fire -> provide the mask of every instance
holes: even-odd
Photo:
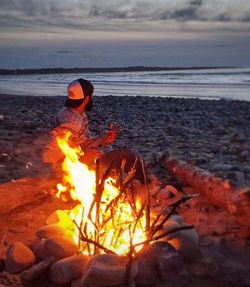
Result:
[[[62,183],[58,183],[56,196],[67,201],[66,193],[69,193],[71,198],[75,201],[80,202],[70,211],[70,217],[76,224],[74,231],[74,239],[83,253],[91,255],[95,253],[95,246],[84,241],[79,241],[79,227],[82,234],[89,239],[96,241],[106,248],[114,252],[119,255],[126,255],[129,251],[132,244],[142,242],[146,239],[145,230],[145,226],[146,222],[144,213],[138,220],[138,214],[141,209],[141,205],[138,200],[134,200],[131,205],[132,198],[126,192],[121,192],[114,178],[109,177],[105,180],[101,194],[101,198],[96,198],[96,175],[95,171],[90,169],[86,164],[82,163],[79,159],[83,153],[80,147],[71,147],[69,144],[70,132],[63,137],[57,137],[57,143],[65,158],[62,164],[62,169],[64,173]],[[135,250],[138,251],[143,247],[137,246]],[[99,253],[103,253],[103,250],[99,250]]]

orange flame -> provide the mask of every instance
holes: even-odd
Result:
[[[56,186],[58,191],[56,196],[65,200],[64,193],[69,192],[72,199],[80,203],[70,212],[71,219],[76,222],[78,226],[84,226],[84,231],[87,237],[93,240],[97,238],[98,242],[105,247],[113,251],[119,255],[125,255],[129,252],[130,246],[130,239],[132,239],[132,244],[142,242],[147,238],[144,231],[146,222],[144,214],[139,220],[136,220],[138,212],[142,206],[138,200],[133,208],[129,202],[129,200],[125,194],[121,194],[114,179],[110,177],[105,181],[104,188],[99,206],[98,215],[97,220],[96,204],[91,206],[95,199],[96,187],[96,176],[95,171],[89,169],[87,165],[81,162],[79,158],[82,154],[81,147],[72,148],[69,144],[70,132],[63,137],[58,137],[57,142],[59,147],[65,156],[62,166],[64,174],[63,180],[64,184],[60,183]],[[80,250],[85,254],[94,254],[94,246],[83,243]],[[79,243],[79,231],[76,226],[74,239],[76,243]],[[139,251],[142,247],[138,246],[136,251]],[[116,204],[111,203],[116,202]]]

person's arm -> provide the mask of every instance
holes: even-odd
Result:
[[[112,144],[115,140],[117,136],[118,135],[110,132],[107,133],[107,134],[102,137],[100,137],[93,139],[89,139],[85,140],[81,147],[83,147],[87,149],[92,149],[101,147],[106,146]]]
[[[120,128],[111,125],[108,131],[104,136],[93,139],[89,139],[85,140],[82,146],[84,149],[90,149],[98,148],[104,146],[110,145],[111,144],[116,140],[119,129]]]

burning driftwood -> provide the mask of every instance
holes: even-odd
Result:
[[[236,190],[227,180],[223,180],[215,176],[210,173],[198,168],[193,167],[185,162],[181,161],[168,157],[160,159],[160,164],[165,168],[173,175],[177,177],[182,183],[193,188],[197,192],[203,195],[213,204],[223,208],[230,212],[241,225],[248,229],[250,234],[250,224],[249,220],[250,214],[250,192],[247,188],[240,190]]]

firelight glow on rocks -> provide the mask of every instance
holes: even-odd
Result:
[[[66,200],[65,192],[68,192],[73,200],[79,202],[70,212],[71,219],[76,222],[78,226],[82,226],[82,230],[89,239],[96,240],[103,246],[113,251],[119,255],[126,255],[130,249],[130,238],[132,238],[132,244],[142,242],[146,239],[145,228],[145,215],[143,215],[139,221],[135,219],[141,207],[140,201],[136,200],[133,209],[129,203],[130,199],[125,195],[119,196],[120,192],[114,179],[110,177],[106,179],[101,199],[99,204],[98,221],[96,217],[96,204],[93,205],[96,189],[96,175],[94,170],[89,169],[87,165],[78,160],[83,153],[80,147],[71,147],[69,144],[70,133],[66,133],[65,135],[57,138],[57,143],[62,152],[66,156],[62,164],[62,169],[64,173],[62,183],[58,183],[57,187],[58,191],[56,197]],[[81,241],[80,249],[85,254],[94,255],[94,246]],[[78,244],[79,231],[76,226],[74,240]],[[134,250],[139,251],[143,246],[139,246]]]

